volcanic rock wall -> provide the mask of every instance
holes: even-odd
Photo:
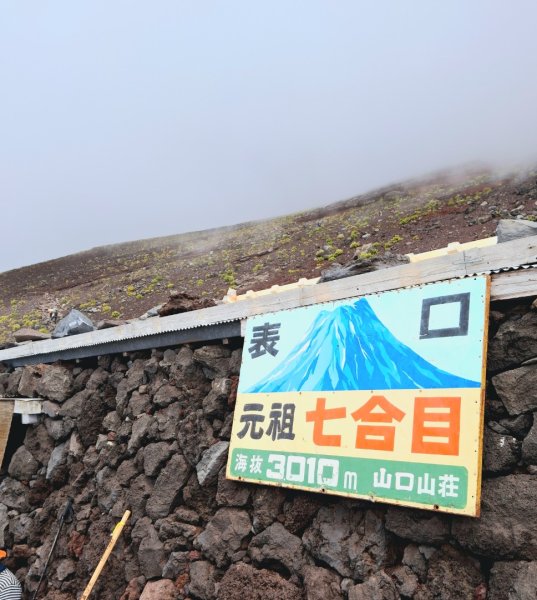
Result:
[[[69,497],[74,499],[74,519],[64,525],[40,597],[63,600],[79,597],[106,546],[113,527],[128,507],[133,513],[95,589],[93,598],[132,600],[210,599],[231,600],[339,600],[449,599],[504,600],[537,598],[537,424],[532,417],[537,409],[537,313],[527,304],[495,306],[491,314],[481,517],[473,519],[309,493],[237,483],[226,480],[224,474],[241,354],[241,347],[218,344],[99,358],[81,363],[32,366],[0,373],[0,391],[3,395],[47,398],[41,423],[27,428],[23,444],[16,450],[0,479],[0,540],[13,550],[9,564],[24,584],[26,597],[31,598],[59,525],[57,519]]]

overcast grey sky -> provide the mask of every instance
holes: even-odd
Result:
[[[37,262],[105,244],[183,232],[267,217],[334,202],[374,187],[473,160],[505,164],[537,159],[537,34],[537,2],[533,0],[391,0],[142,1],[136,0],[47,1],[0,0],[0,187],[3,225],[0,271]]]

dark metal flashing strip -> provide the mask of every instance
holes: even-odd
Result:
[[[227,338],[240,337],[241,333],[240,321],[231,322],[179,331],[166,332],[132,339],[128,339],[96,345],[74,348],[51,353],[20,357],[3,362],[15,367],[33,364],[50,363],[62,360],[71,360],[97,356],[163,347],[170,347],[183,344],[216,340]]]

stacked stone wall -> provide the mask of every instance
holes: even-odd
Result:
[[[240,339],[230,345],[216,344],[101,357],[79,363],[30,366],[0,373],[1,395],[45,398],[42,422],[28,427],[24,441],[0,476],[0,542],[12,549],[8,563],[24,584],[26,599],[32,596],[58,528],[58,518],[68,498],[73,498],[74,518],[63,526],[40,596],[52,600],[67,600],[79,597],[108,542],[112,529],[127,508],[133,513],[93,593],[96,599],[300,600],[394,600],[398,599],[529,600],[537,597],[537,437],[537,315],[528,302],[493,306],[491,316],[486,403],[481,516],[475,519],[276,488],[227,481],[224,474],[241,358]]]

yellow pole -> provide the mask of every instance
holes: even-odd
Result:
[[[82,595],[80,600],[87,600],[98,578],[122,531],[131,513],[129,510],[126,510],[121,520],[116,525],[111,535],[111,539],[96,568]]]

